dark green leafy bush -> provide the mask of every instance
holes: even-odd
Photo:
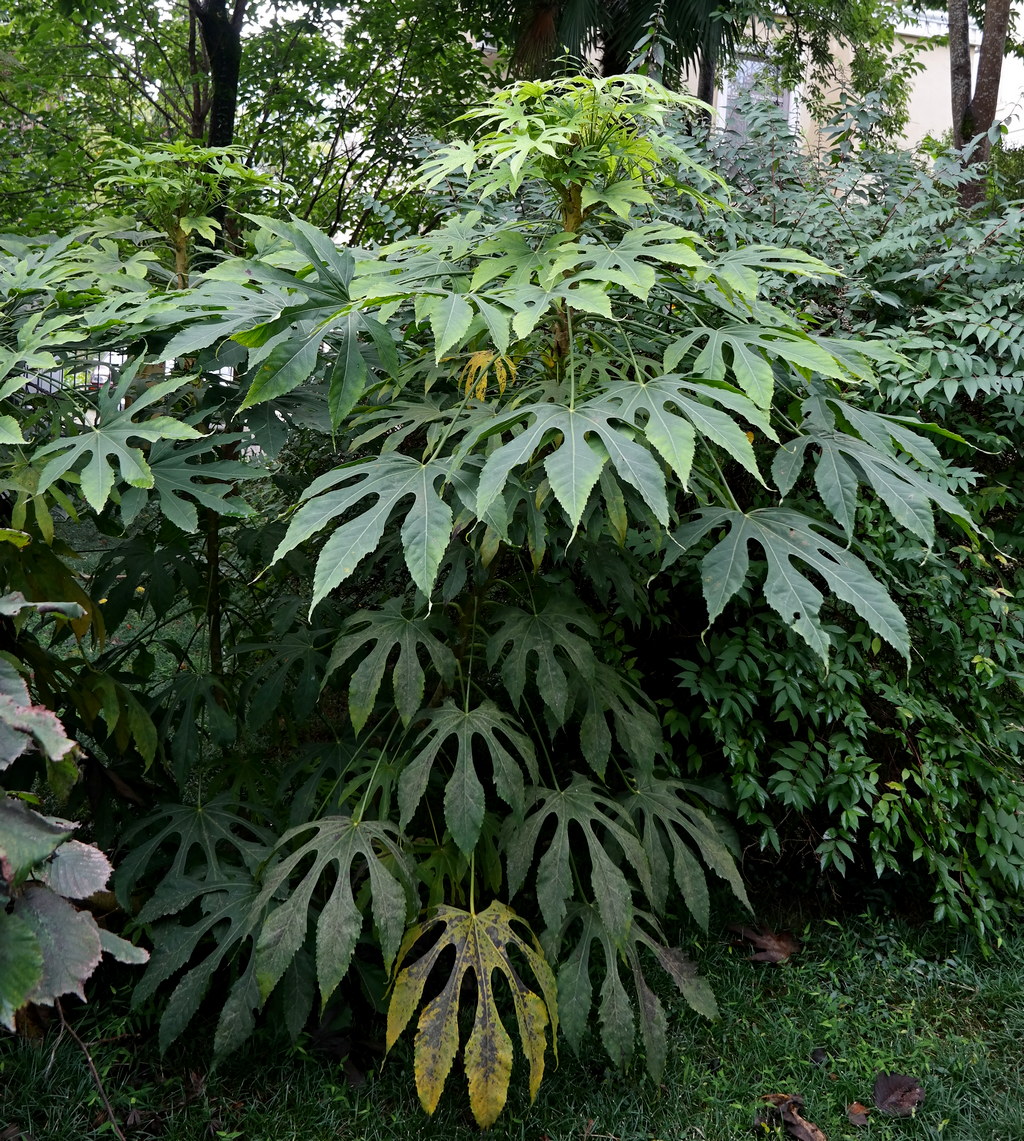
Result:
[[[916,417],[920,328],[880,329],[878,310],[921,312],[942,290],[914,268],[935,243],[943,181],[900,158],[834,186],[783,149],[755,175],[733,154],[723,164],[749,196],[749,216],[721,205],[726,189],[691,135],[675,137],[692,104],[639,77],[516,85],[468,115],[478,134],[434,152],[418,184],[440,224],[377,250],[342,250],[306,222],[248,215],[250,254],[176,268],[188,290],[149,290],[161,247],[122,221],[51,242],[18,241],[0,263],[8,306],[4,475],[13,528],[30,539],[3,567],[12,587],[78,600],[85,612],[73,632],[26,642],[37,684],[89,748],[94,827],[125,845],[116,889],[155,947],[135,999],[169,990],[159,1037],[168,1046],[213,1004],[218,1055],[237,1047],[272,1002],[293,1038],[342,985],[383,1006],[383,971],[394,971],[389,1046],[419,1012],[415,1072],[424,1106],[435,1107],[460,1043],[460,1008],[475,1007],[463,1058],[477,1120],[493,1122],[508,1091],[515,1022],[536,1091],[551,1030],[579,1048],[594,1018],[612,1062],[627,1066],[638,1045],[656,1077],[665,1062],[667,1017],[648,976],[656,965],[700,1014],[715,1015],[714,998],[678,946],[691,922],[707,928],[715,880],[746,904],[734,821],[781,848],[796,834],[827,868],[897,867],[917,853],[947,914],[980,922],[1018,885],[1019,853],[999,811],[1015,820],[1012,734],[985,740],[980,727],[1013,682],[1015,621],[963,498],[972,436],[939,379],[948,410]],[[953,710],[932,687],[956,657],[972,665],[977,706]],[[73,575],[64,539],[87,514],[96,526],[89,577]],[[84,352],[111,351],[100,392],[70,385]],[[956,606],[954,654],[933,622],[951,609],[921,595],[942,585]],[[851,254],[837,199],[881,249]],[[982,608],[957,560],[991,575]],[[986,257],[1000,242],[983,220],[966,234]],[[764,171],[788,192],[775,216]],[[934,254],[948,272],[959,273],[951,248]],[[936,743],[955,731],[969,755]]]

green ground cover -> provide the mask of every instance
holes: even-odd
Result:
[[[1020,1093],[1024,1080],[1024,938],[1016,933],[987,957],[965,936],[862,918],[846,923],[818,921],[799,933],[804,949],[783,965],[750,964],[745,948],[731,946],[727,932],[703,942],[700,968],[715,986],[723,1018],[711,1026],[669,995],[671,1049],[664,1081],[657,1088],[644,1076],[639,1058],[626,1076],[609,1069],[597,1043],[580,1058],[565,1050],[530,1107],[521,1081],[514,1081],[509,1110],[489,1132],[496,1141],[717,1141],[784,1134],[753,1126],[761,1094],[802,1093],[807,1115],[833,1141],[850,1138],[962,1141],[1019,1141],[1024,1135]],[[207,1056],[186,1045],[160,1060],[146,1017],[117,1016],[115,1000],[85,1008],[68,1003],[67,1016],[88,1045],[125,1137],[262,1141],[399,1141],[405,1139],[460,1141],[479,1135],[466,1114],[464,1093],[453,1082],[433,1119],[425,1118],[412,1093],[410,1050],[403,1046],[381,1067],[371,1059],[362,1085],[351,1084],[341,1056],[346,1040],[304,1036],[293,1050],[267,1030],[213,1074]],[[114,1136],[82,1052],[56,1022],[40,1042],[5,1039],[0,1044],[0,1127],[17,1127],[38,1141],[83,1141]],[[845,1107],[856,1099],[870,1105],[874,1077],[880,1069],[912,1074],[921,1081],[927,1098],[913,1119],[890,1119],[873,1112],[864,1128],[848,1124]]]

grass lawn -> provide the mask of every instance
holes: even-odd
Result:
[[[557,1068],[551,1065],[535,1105],[530,1106],[518,1071],[507,1111],[489,1133],[495,1141],[724,1141],[786,1135],[753,1123],[763,1093],[802,1093],[806,1116],[832,1141],[851,1138],[962,1141],[1024,1141],[1024,934],[1016,933],[987,958],[965,937],[940,929],[913,929],[861,918],[847,923],[819,922],[800,933],[805,948],[785,965],[753,964],[723,936],[705,939],[697,956],[718,997],[723,1018],[707,1024],[675,1000],[670,1003],[670,1057],[663,1085],[654,1088],[638,1064],[625,1076],[608,1070],[597,1042],[581,1059],[565,1051]],[[117,998],[100,1010],[68,1003],[68,1015],[89,1047],[126,1137],[263,1141],[442,1141],[462,1141],[479,1135],[465,1111],[461,1074],[454,1070],[439,1110],[431,1120],[422,1115],[413,1092],[410,1053],[404,1045],[358,1089],[348,1083],[339,1062],[315,1053],[307,1040],[296,1048],[266,1033],[211,1075],[205,1040],[187,1044],[160,1060],[151,1031],[113,1013]],[[0,1041],[0,1138],[30,1135],[37,1141],[80,1141],[114,1137],[81,1051],[54,1023],[42,1042]],[[856,1099],[870,1106],[875,1073],[884,1068],[919,1078],[927,1097],[914,1119],[892,1119],[873,1111],[865,1127],[850,1125],[844,1108]]]

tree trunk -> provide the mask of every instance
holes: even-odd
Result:
[[[971,136],[964,137],[964,126],[971,95],[971,71],[969,37],[969,16],[967,0],[949,0],[948,7],[952,118],[954,145],[960,151]]]
[[[954,142],[956,147],[961,150],[977,136],[987,134],[994,124],[997,106],[1003,59],[1005,53],[1012,0],[986,0],[976,79],[972,94],[967,0],[948,0],[951,79],[951,96]],[[984,181],[976,177],[961,188],[960,196],[963,206],[973,206],[984,198]],[[965,166],[970,167],[988,160],[992,148],[988,139],[984,137],[965,160]]]
[[[696,95],[703,102],[709,105],[713,105],[716,87],[716,56],[708,50],[701,54]],[[707,116],[709,123],[711,116]]]
[[[233,143],[242,50],[241,35],[247,0],[234,0],[233,6],[229,8],[228,0],[191,0],[191,8],[198,21],[209,65],[212,89],[207,145],[212,147],[227,146]]]

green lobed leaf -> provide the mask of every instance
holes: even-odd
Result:
[[[317,561],[311,610],[333,589],[352,574],[360,560],[378,548],[389,520],[400,503],[412,496],[413,502],[407,509],[400,533],[407,567],[416,586],[429,597],[452,530],[452,511],[436,489],[437,483],[447,477],[447,465],[437,461],[420,462],[398,453],[387,453],[368,461],[358,461],[337,469],[318,479],[302,494],[305,501],[293,517],[284,538],[274,553],[274,562],[372,495],[374,503],[334,529]]]
[[[768,565],[764,591],[767,602],[822,659],[827,662],[830,642],[819,617],[824,595],[798,568],[802,563],[822,577],[830,591],[854,609],[876,633],[906,657],[910,649],[905,619],[886,591],[859,558],[813,529],[825,525],[797,512],[781,508],[767,508],[744,513],[725,509],[707,509],[675,534],[681,548],[689,547],[714,528],[727,527],[729,531],[702,560],[702,582],[711,624],[745,582],[749,571],[748,542],[755,541],[763,551]]]
[[[372,912],[386,966],[390,968],[405,929],[412,884],[407,861],[399,845],[397,829],[387,823],[344,816],[331,816],[290,829],[279,841],[255,908],[270,907],[259,933],[255,962],[255,978],[263,1001],[273,991],[305,941],[312,908],[313,895],[330,869],[336,872],[330,892],[322,906],[316,925],[316,975],[324,1005],[347,972],[365,919],[353,893],[353,882],[368,876],[372,902]],[[273,903],[286,886],[289,894],[282,904]],[[301,864],[306,868],[294,885],[291,878]]]
[[[493,789],[512,808],[513,819],[521,816],[524,806],[523,769],[532,780],[538,779],[534,745],[517,723],[488,699],[471,709],[459,708],[448,698],[441,707],[429,713],[427,725],[413,745],[412,755],[399,780],[398,793],[401,828],[410,823],[424,795],[431,772],[440,756],[455,752],[454,765],[445,790],[444,805],[445,821],[458,846],[467,856],[474,850],[480,835],[486,802],[485,787],[478,774],[475,756],[486,755],[490,762]]]
[[[401,599],[392,599],[385,603],[381,611],[360,611],[346,620],[332,651],[324,676],[323,684],[355,655],[359,653],[359,662],[349,681],[349,713],[355,732],[361,732],[372,712],[389,662],[398,650],[392,673],[392,681],[395,706],[404,725],[408,725],[423,703],[426,676],[421,658],[426,656],[442,681],[448,685],[454,676],[455,658],[451,651],[434,633],[441,626],[438,618],[429,615],[408,617],[404,614]]]

